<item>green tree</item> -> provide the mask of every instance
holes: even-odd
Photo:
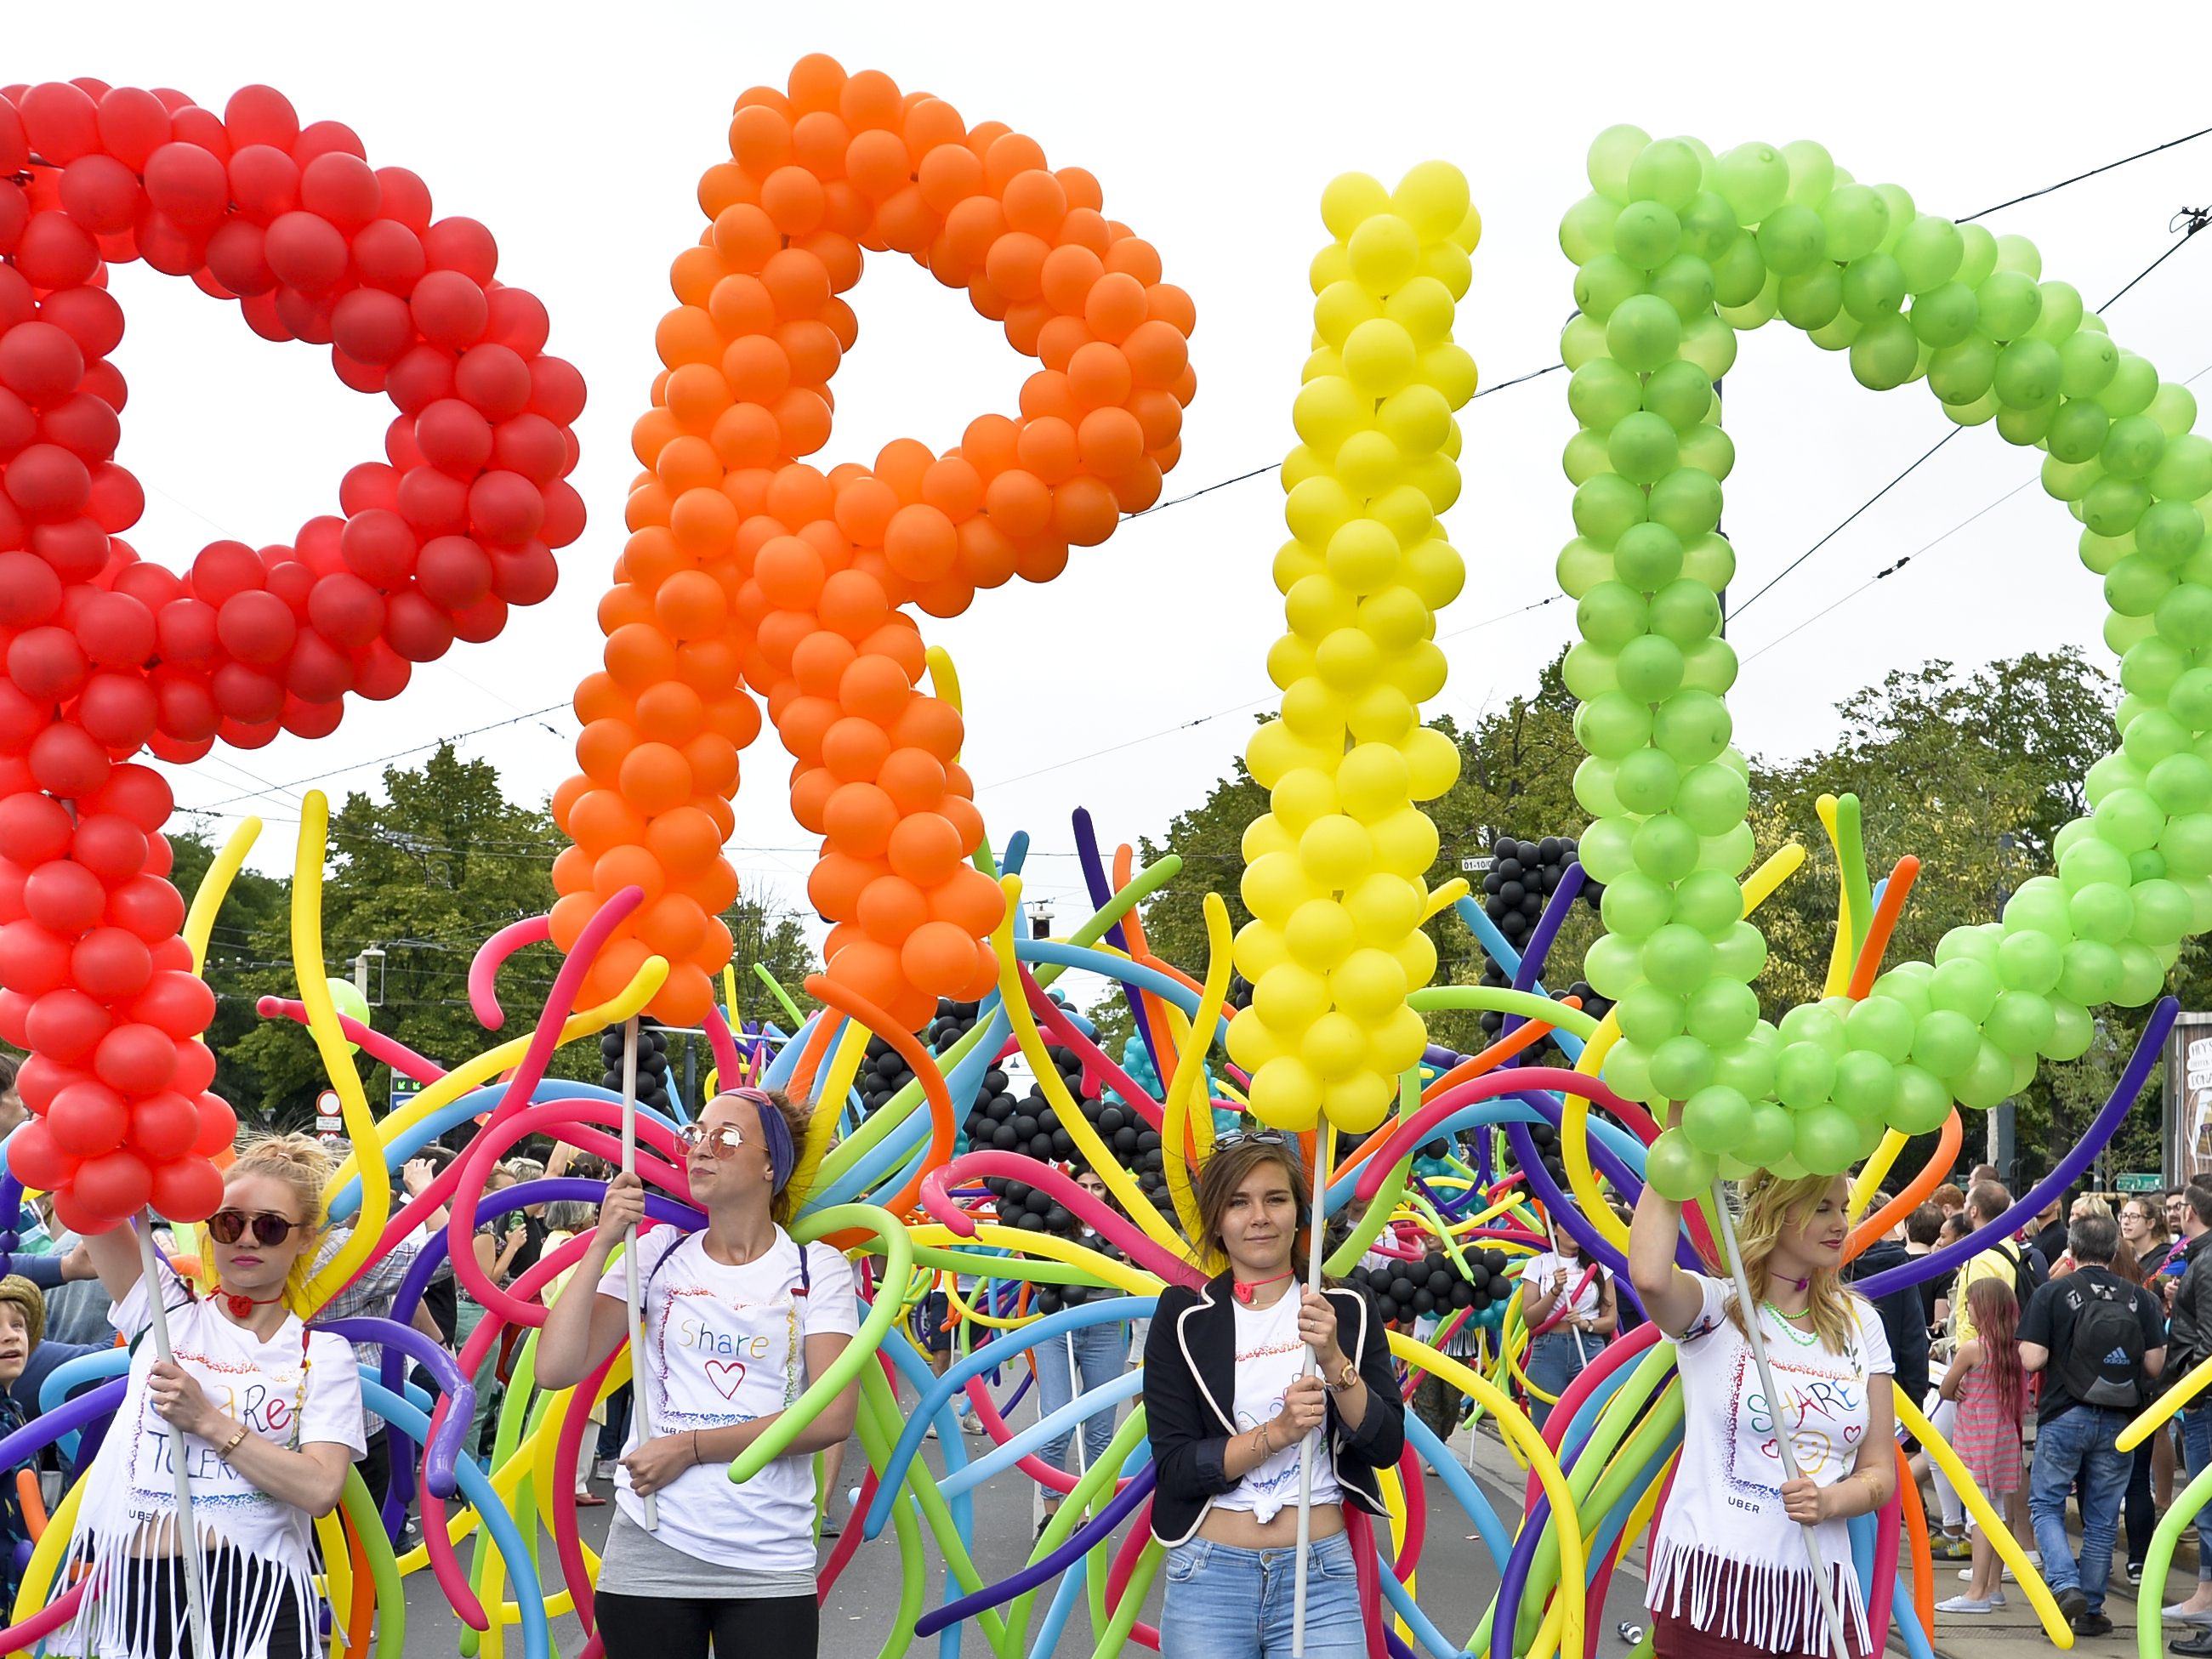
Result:
[[[722,915],[732,933],[737,999],[736,1010],[739,1021],[766,1022],[784,1030],[792,1024],[781,1002],[752,969],[756,963],[762,964],[805,1013],[818,1005],[802,989],[805,978],[820,971],[818,956],[808,940],[802,914],[790,908],[774,887],[764,885],[740,897]]]
[[[205,1039],[221,1060],[263,1023],[255,1006],[267,972],[282,963],[265,959],[271,939],[282,940],[289,926],[291,881],[242,868],[233,880],[210,927],[203,974],[216,999],[216,1012]],[[167,833],[173,860],[170,878],[189,904],[199,890],[218,848],[199,830],[173,827]],[[258,1115],[267,1084],[248,1060],[228,1060],[219,1065],[213,1088],[237,1109]]]

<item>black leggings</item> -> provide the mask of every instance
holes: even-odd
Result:
[[[813,1659],[818,1643],[818,1602],[813,1595],[765,1599],[707,1598],[683,1599],[602,1592],[595,1599],[597,1621],[606,1659],[705,1659],[711,1648],[715,1659],[741,1659],[754,1654],[780,1659]]]
[[[183,1659],[193,1654],[185,1562],[179,1556],[159,1564],[128,1563],[128,1566],[154,1565],[151,1573],[125,1572],[122,1576],[126,1623],[133,1651],[144,1650],[161,1659]],[[241,1615],[238,1602],[253,1592],[240,1582],[252,1577],[241,1553],[234,1548],[213,1548],[204,1553],[210,1645],[219,1656],[234,1652],[240,1633],[234,1628]],[[270,1659],[304,1659],[301,1612],[295,1595],[289,1587],[282,1590],[269,1644]]]

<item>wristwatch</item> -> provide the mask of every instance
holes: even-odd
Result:
[[[1325,1387],[1329,1393],[1336,1395],[1348,1390],[1360,1381],[1356,1363],[1347,1357],[1334,1380],[1325,1380]]]

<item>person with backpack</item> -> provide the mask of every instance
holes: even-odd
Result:
[[[2184,1267],[2173,1294],[2168,1334],[2168,1351],[2174,1375],[2182,1376],[2212,1354],[2212,1193],[2193,1186],[2185,1189],[2181,1233],[2185,1246]],[[2197,1587],[2192,1595],[2164,1610],[2167,1620],[2212,1626],[2212,1505],[2197,1515],[2199,1567]],[[2212,1461],[2212,1403],[2200,1397],[2180,1413],[2185,1463],[2192,1478]],[[2197,1650],[2212,1654],[2212,1642]]]
[[[2037,1411],[2038,1435],[2027,1504],[2046,1581],[2076,1636],[2102,1637],[2113,1627],[2102,1612],[2121,1504],[2129,1479],[2129,1459],[2116,1449],[2117,1436],[2152,1396],[2152,1383],[2164,1368],[2166,1326],[2154,1297],[2111,1271],[2119,1235],[2112,1219],[2090,1215],[2071,1224],[2068,1237],[2077,1270],[2034,1292],[2019,1328],[2021,1365],[2044,1378]],[[2079,1481],[2083,1536],[2078,1558],[2073,1551],[2065,1524],[2065,1501]]]

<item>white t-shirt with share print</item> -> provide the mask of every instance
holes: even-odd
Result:
[[[643,1350],[635,1359],[637,1385],[647,1390],[654,1435],[715,1430],[780,1413],[796,1401],[807,1384],[804,1344],[807,1336],[856,1333],[860,1324],[852,1265],[829,1244],[806,1246],[811,1284],[802,1284],[800,1248],[780,1226],[768,1251],[744,1267],[725,1265],[708,1255],[702,1235],[659,1228],[639,1241],[641,1275],[647,1280],[642,1312]],[[687,1469],[656,1495],[659,1540],[704,1561],[763,1571],[813,1570],[814,1481],[809,1456],[787,1455],[773,1460],[747,1483],[732,1483],[725,1463],[710,1461]],[[625,1469],[617,1468],[617,1500],[624,1516],[642,1527],[644,1510]],[[626,1297],[623,1271],[618,1261],[601,1278],[597,1292],[621,1302]]]

